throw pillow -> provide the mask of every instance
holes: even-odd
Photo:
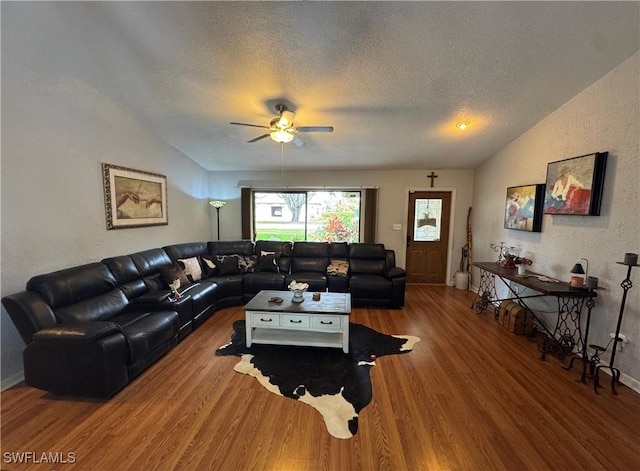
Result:
[[[237,274],[241,273],[238,263],[238,257],[234,255],[227,255],[223,256],[216,256],[217,264],[217,276],[223,276]]]
[[[257,256],[253,255],[247,256],[242,256],[238,255],[238,265],[241,273],[249,273],[253,272],[257,263]]]
[[[217,267],[219,263],[215,256],[209,255],[201,255],[202,262],[202,266],[204,269],[205,275],[206,277],[213,276],[217,275]]]
[[[183,267],[185,275],[189,278],[192,283],[201,280],[202,276],[202,270],[199,262],[197,257],[194,257],[186,259],[178,259],[178,263]]]
[[[349,262],[346,260],[331,260],[330,264],[327,268],[327,273],[329,276],[333,276],[346,277],[348,273],[349,267]]]
[[[165,282],[170,286],[176,279],[180,279],[180,289],[186,288],[191,284],[189,280],[185,274],[181,266],[177,264],[162,266],[159,269],[161,275]]]
[[[256,271],[265,272],[272,272],[279,273],[280,269],[278,263],[281,253],[279,252],[269,252],[261,251],[261,255],[256,265]]]

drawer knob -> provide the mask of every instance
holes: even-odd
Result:
[[[290,323],[293,323],[298,324],[303,322],[300,320],[294,320],[290,319]]]
[[[333,324],[333,321],[320,321],[321,324],[325,325],[329,325]]]
[[[259,319],[263,322],[272,322],[272,319],[271,318],[267,319],[261,318]]]

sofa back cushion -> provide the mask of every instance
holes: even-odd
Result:
[[[208,253],[212,255],[232,255],[249,256],[254,253],[254,246],[252,241],[248,240],[238,240],[236,241],[211,241],[207,243]]]
[[[349,267],[352,274],[362,273],[365,274],[386,274],[387,269],[386,264],[386,252],[383,244],[373,244],[357,243],[349,245]]]
[[[349,254],[349,244],[345,242],[331,242],[328,244],[329,248],[329,257],[332,259],[344,259],[348,258]]]
[[[308,272],[312,272],[325,273],[329,262],[329,244],[324,242],[295,242],[293,246],[291,262],[291,273]]]
[[[139,272],[146,286],[151,290],[155,290],[168,289],[168,286],[160,273],[160,267],[173,264],[171,259],[163,249],[157,248],[131,254],[130,256]]]
[[[108,320],[123,310],[128,302],[123,292],[117,288],[117,281],[106,265],[96,262],[37,276],[30,279],[27,284],[27,289],[38,293],[52,309],[59,322],[76,322],[100,320]]]
[[[260,262],[260,258],[263,252],[280,254],[277,260],[280,273],[288,274],[290,270],[292,250],[292,244],[289,242],[260,240],[255,242],[255,253],[258,258],[257,263],[259,266]]]
[[[128,299],[133,299],[149,291],[142,279],[140,274],[131,257],[125,255],[113,257],[102,260],[102,262],[109,270],[113,275],[119,287]]]
[[[27,289],[35,291],[54,309],[72,304],[97,295],[103,294],[117,287],[116,280],[106,266],[99,262],[95,262],[50,273],[36,276],[30,279],[27,284]]]
[[[89,298],[77,303],[53,310],[60,323],[96,321],[106,321],[111,319],[122,312],[128,304],[128,300],[121,289],[115,289],[107,293]]]
[[[202,255],[208,254],[207,242],[193,242],[191,243],[185,243],[172,245],[163,247],[164,250],[174,263],[181,259],[187,259],[195,257],[199,257]]]

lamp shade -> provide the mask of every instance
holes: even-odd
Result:
[[[226,203],[225,201],[216,200],[208,202],[210,205],[215,208],[219,208],[223,207]]]
[[[576,263],[570,271],[570,273],[575,274],[585,274],[585,272],[581,264],[580,263]]]

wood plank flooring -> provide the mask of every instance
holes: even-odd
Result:
[[[358,435],[343,441],[329,436],[319,413],[307,405],[269,393],[255,379],[232,371],[238,358],[214,356],[216,348],[228,342],[233,321],[244,316],[241,306],[219,311],[129,386],[108,401],[57,397],[19,384],[1,394],[2,470],[366,470],[640,470],[640,395],[622,385],[616,397],[608,389],[608,376],[603,375],[606,386],[596,395],[591,384],[576,383],[579,368],[567,372],[553,356],[540,362],[535,344],[500,327],[490,314],[478,315],[469,307],[474,294],[443,286],[409,285],[405,308],[400,310],[354,309],[351,321],[364,324],[386,333],[415,335],[422,339],[411,353],[380,358],[372,369],[373,400],[360,414]],[[33,452],[40,462],[42,453],[73,454],[75,463],[14,463],[9,453]]]

